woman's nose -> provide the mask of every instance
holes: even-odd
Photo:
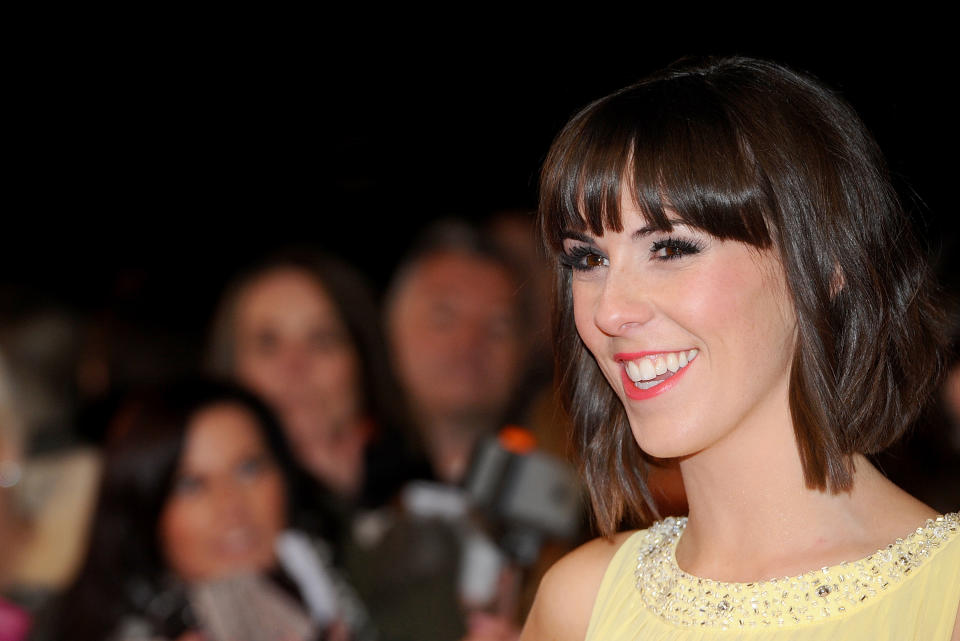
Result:
[[[280,359],[281,367],[282,372],[288,376],[295,377],[302,376],[309,368],[310,359],[309,348],[299,344],[292,344],[285,347]]]
[[[595,304],[594,321],[598,328],[607,335],[617,336],[642,327],[655,316],[655,306],[649,289],[634,275],[624,271],[611,269],[604,281]]]
[[[213,508],[220,518],[237,518],[244,515],[246,508],[246,501],[243,486],[231,480],[220,483],[215,489],[213,496]]]

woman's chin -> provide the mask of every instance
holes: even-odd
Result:
[[[649,456],[659,459],[676,459],[690,456],[703,449],[703,445],[674,431],[660,433],[656,433],[651,430],[634,430],[633,433],[636,441],[642,451]]]

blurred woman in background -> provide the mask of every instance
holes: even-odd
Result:
[[[267,261],[238,278],[223,296],[215,317],[210,350],[210,368],[219,375],[233,378],[265,398],[279,416],[287,439],[302,465],[341,501],[372,508],[388,500],[407,479],[431,475],[407,438],[407,422],[399,390],[389,369],[374,300],[362,278],[343,263],[323,255],[291,252]]]
[[[312,482],[296,467],[270,411],[251,394],[228,385],[201,382],[168,387],[127,404],[116,417],[105,451],[104,476],[86,563],[76,583],[63,599],[58,639],[188,639],[197,629],[215,640],[222,637],[306,639],[319,628],[331,639],[367,638],[366,616],[349,587],[328,568],[322,543],[290,528],[300,523],[291,499]]]
[[[403,395],[392,375],[375,302],[364,280],[354,270],[329,256],[297,251],[281,254],[243,273],[225,293],[215,316],[210,347],[210,368],[219,375],[230,377],[262,396],[278,414],[290,447],[306,470],[328,490],[318,499],[325,515],[334,514],[335,528],[325,522],[323,532],[334,545],[334,557],[364,599],[382,639],[458,639],[464,629],[456,592],[459,555],[452,528],[434,519],[421,520],[408,513],[398,492],[412,479],[433,479],[433,473],[410,426]],[[318,503],[316,495],[303,500]]]

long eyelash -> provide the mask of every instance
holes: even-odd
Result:
[[[580,271],[592,269],[584,264],[583,261],[587,256],[594,255],[600,255],[596,249],[582,245],[576,245],[565,251],[559,255],[559,262],[565,267]]]
[[[699,253],[703,248],[702,243],[673,237],[668,238],[654,242],[651,247],[651,254],[655,254],[663,249],[669,249],[674,250],[678,253],[657,258],[661,260],[671,260],[683,257],[685,255],[691,255]]]

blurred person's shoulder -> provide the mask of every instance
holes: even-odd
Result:
[[[522,641],[581,641],[585,638],[593,611],[607,570],[616,554],[636,531],[620,532],[609,538],[598,538],[586,543],[563,557],[548,570],[541,581],[535,600],[521,635]]]

